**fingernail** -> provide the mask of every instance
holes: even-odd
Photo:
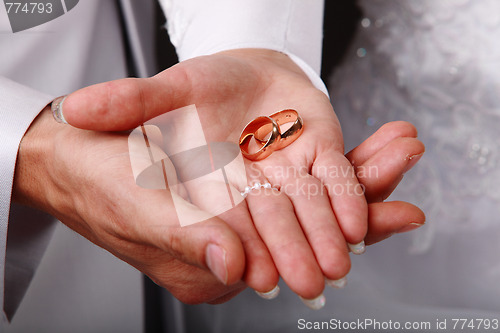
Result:
[[[424,225],[424,223],[423,223],[412,222],[407,225],[396,231],[396,233],[401,233],[408,232],[412,230],[414,230]]]
[[[408,155],[405,160],[409,161],[405,168],[404,167],[403,173],[405,173],[409,171],[409,170],[413,168],[423,155],[423,153],[419,154],[410,156]]]
[[[339,289],[344,288],[347,284],[347,279],[348,278],[344,277],[336,280],[324,279],[326,280],[326,284],[330,286],[331,287]]]
[[[359,242],[361,243],[355,244],[349,244],[348,242],[348,246],[350,250],[353,254],[359,255],[363,254],[366,250],[365,242],[363,241]]]
[[[210,270],[222,283],[227,284],[228,274],[227,270],[226,257],[226,251],[218,245],[213,244],[209,244],[206,249],[206,263]]]
[[[67,97],[67,94],[66,96],[62,96],[57,98],[52,101],[51,106],[52,113],[55,120],[60,123],[68,124],[68,123],[64,117],[63,112],[63,103]]]
[[[256,291],[257,295],[264,299],[269,300],[276,298],[279,294],[280,293],[280,289],[278,285],[277,285],[270,291],[266,292],[262,292]]]
[[[301,297],[300,298],[305,305],[311,309],[316,310],[318,310],[324,307],[326,303],[326,299],[324,295],[322,294],[316,298],[312,299],[305,299]]]

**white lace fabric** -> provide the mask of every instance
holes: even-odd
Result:
[[[440,217],[451,220],[455,229],[458,224],[471,224],[474,229],[487,221],[471,221],[471,208],[466,203],[467,199],[481,198],[498,204],[500,199],[500,167],[499,160],[500,134],[500,32],[500,2],[476,0],[425,1],[403,1],[371,0],[361,2],[366,15],[361,23],[362,27],[351,54],[356,53],[337,73],[333,80],[333,102],[337,112],[349,123],[355,125],[362,117],[365,135],[387,121],[399,119],[409,120],[418,127],[421,139],[426,143],[427,150],[424,158],[414,172],[422,175],[424,181],[414,185],[406,184],[403,188],[415,194],[425,192],[432,219],[433,206],[442,206],[445,199],[446,205],[437,210],[454,207]],[[347,138],[359,140],[359,129],[346,131]],[[491,214],[488,225],[497,223],[496,214]],[[357,117],[356,122],[349,117]]]

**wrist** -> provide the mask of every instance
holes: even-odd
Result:
[[[324,93],[329,99],[329,93],[323,81],[317,72],[307,63],[302,59],[292,54],[285,53],[271,49],[257,48],[246,48],[244,49],[235,49],[219,52],[219,54],[223,54],[241,58],[246,58],[250,60],[254,60],[265,61],[271,64],[281,67],[282,69],[290,71],[307,80],[317,89]]]
[[[256,63],[258,62],[276,66],[280,69],[290,71],[307,80],[307,76],[301,68],[286,54],[282,52],[270,49],[256,48],[246,48],[242,49],[235,49],[223,51],[217,54],[225,55],[240,59],[244,59]],[[266,67],[259,64],[255,66],[261,69]]]
[[[52,143],[53,137],[57,130],[58,124],[51,118],[49,105],[35,118],[23,137],[20,144],[15,168],[12,198],[13,202],[19,203],[47,211],[51,189],[46,172],[48,164],[51,159]]]

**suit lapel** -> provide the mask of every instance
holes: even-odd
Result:
[[[153,0],[119,0],[124,23],[126,36],[135,70],[138,77],[148,77],[156,73],[155,51],[154,47],[155,33],[155,17],[154,12],[155,8]]]

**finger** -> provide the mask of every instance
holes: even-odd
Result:
[[[178,75],[179,71],[172,70],[167,80],[160,80],[156,77],[143,79],[129,78],[106,82],[83,88],[71,94],[65,99],[62,107],[65,120],[73,126],[80,128],[101,131],[117,131],[131,129],[160,114],[170,110],[178,108],[178,105],[186,100],[185,95],[186,78]],[[177,79],[177,85],[172,84]]]
[[[312,169],[312,175],[321,181],[326,188],[336,217],[346,241],[351,244],[358,244],[362,242],[366,234],[367,228],[367,205],[364,194],[364,190],[357,180],[353,167],[345,157],[337,151],[329,152],[328,151],[317,156]]]
[[[369,209],[369,226],[367,235],[365,241],[367,245],[373,244],[383,240],[391,236],[396,233],[401,233],[416,229],[425,224],[425,214],[417,207],[409,203],[398,201],[393,202],[373,203],[368,205]]]
[[[220,219],[200,210],[180,197],[176,193],[163,190],[154,190],[138,189],[133,195],[147,203],[139,206],[137,216],[148,216],[147,221],[138,221],[134,229],[124,231],[133,241],[155,246],[168,253],[176,259],[188,264],[209,270],[225,285],[230,285],[240,280],[244,274],[245,256],[242,244],[237,234],[224,222]],[[189,219],[202,222],[182,226],[179,219],[181,213],[184,220]],[[151,207],[162,207],[163,209],[151,209]]]
[[[404,121],[396,121],[385,124],[372,135],[357,147],[345,155],[354,166],[361,165],[378,151],[382,149],[387,144],[397,138],[406,137],[410,137],[417,138],[417,130],[412,124]]]
[[[313,299],[322,293],[324,286],[324,279],[321,270],[296,218],[293,206],[286,195],[275,189],[263,189],[251,191],[247,197],[247,201],[252,218],[260,236],[266,245],[281,276],[293,292],[306,299]]]
[[[359,182],[365,186],[365,195],[368,202],[382,202],[390,195],[402,179],[404,174],[416,164],[423,154],[425,150],[424,145],[418,139],[406,137],[400,137],[391,141],[378,151],[362,164],[356,167],[356,174]]]
[[[279,275],[271,255],[254,226],[248,211],[247,203],[242,203],[232,210],[220,215],[221,219],[225,220],[228,224],[239,236],[244,248],[246,259],[246,264],[243,279],[247,286],[253,289],[260,294],[269,294],[269,298],[275,298],[279,291],[276,289],[279,281]]]
[[[333,212],[327,190],[319,180],[308,174],[301,176],[287,179],[287,183],[283,184],[280,190],[288,196],[292,202],[297,217],[308,242],[325,277],[331,280],[337,280],[344,277],[350,271],[350,261],[345,240]]]
[[[186,188],[193,203],[197,206],[209,212],[225,221],[239,237],[243,245],[246,260],[245,271],[243,279],[248,286],[261,293],[266,293],[272,291],[277,285],[280,278],[270,254],[255,228],[249,213],[248,208],[239,191],[230,185],[228,191],[228,185],[224,182],[214,180],[210,181],[208,175],[185,183]]]
[[[200,57],[182,62],[150,78],[141,79],[129,78],[102,83],[81,89],[69,95],[63,102],[63,118],[71,125],[79,128],[102,131],[118,131],[131,129],[163,113],[194,104],[212,104],[216,102],[234,100],[235,104],[247,95],[250,102],[258,83],[256,78],[248,75],[248,69],[240,61],[228,56],[219,55],[211,57]],[[230,72],[227,68],[234,68]]]

